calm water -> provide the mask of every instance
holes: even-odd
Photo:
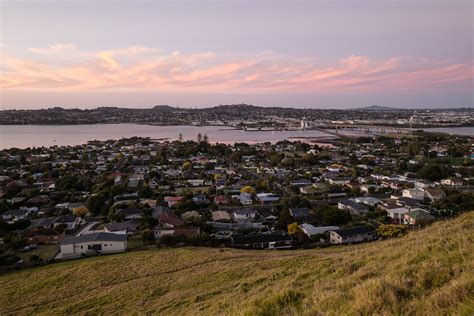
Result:
[[[21,148],[60,145],[76,145],[83,144],[91,140],[104,140],[126,138],[135,136],[148,137],[155,139],[162,138],[178,139],[180,132],[185,140],[196,140],[198,133],[207,134],[210,142],[232,143],[237,142],[241,142],[254,143],[267,141],[274,142],[296,137],[310,137],[329,138],[333,136],[317,131],[269,131],[247,132],[231,129],[221,126],[205,126],[201,127],[191,126],[157,126],[130,124],[98,124],[94,125],[47,126],[37,125],[0,125],[0,148],[3,149],[14,147]]]
[[[422,129],[428,132],[439,132],[457,135],[474,136],[474,127],[459,127],[451,128],[448,127],[444,128],[430,128]]]

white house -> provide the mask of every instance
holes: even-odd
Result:
[[[417,200],[423,200],[425,195],[424,190],[417,188],[413,189],[404,189],[402,195],[404,197],[406,197]]]
[[[265,203],[278,202],[280,199],[280,197],[272,193],[260,193],[258,194],[257,195],[257,199],[260,201],[258,202]]]
[[[60,259],[69,259],[83,257],[93,255],[125,252],[127,248],[127,234],[121,234],[101,232],[66,238],[61,242],[60,253],[57,258]]]
[[[401,207],[399,208],[397,208],[387,209],[388,216],[392,218],[395,222],[400,223],[403,221],[404,217],[405,214],[409,212],[409,209]]]
[[[339,226],[324,226],[316,227],[310,224],[304,223],[300,225],[301,230],[309,237],[327,232],[328,231],[341,229],[340,228]]]
[[[415,187],[420,189],[424,189],[435,186],[434,185],[434,183],[430,181],[426,180],[416,180],[415,183]]]
[[[235,221],[237,222],[246,221],[250,221],[254,220],[256,216],[256,212],[255,210],[247,209],[240,209],[238,210],[234,210],[232,213],[232,215]]]
[[[366,226],[357,226],[353,227],[344,229],[332,230],[330,232],[330,243],[333,244],[358,243],[357,242],[369,241],[373,239],[375,234],[373,228]]]
[[[242,205],[249,205],[253,203],[253,201],[251,195],[247,193],[243,192],[242,191],[238,197]]]
[[[205,183],[204,179],[190,179],[186,181],[190,184],[188,185],[195,186],[203,186]]]
[[[464,185],[463,184],[463,179],[461,178],[446,178],[448,179],[443,179],[440,181],[441,185],[458,186]]]

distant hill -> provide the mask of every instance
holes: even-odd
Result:
[[[366,111],[375,111],[373,112],[382,111],[399,111],[404,109],[382,106],[376,105],[372,105],[370,106],[360,108],[356,108],[355,110]]]
[[[452,220],[438,223],[400,238],[351,246],[332,247],[323,249],[286,251],[248,251],[231,249],[185,248],[143,251],[71,261],[0,276],[0,314],[123,314],[210,315],[286,315],[290,314],[325,315],[474,315],[472,295],[474,281],[473,266],[474,244],[471,239],[474,232],[474,213],[470,212]]]
[[[177,109],[168,105],[157,105],[152,108],[154,111],[169,112],[174,111]]]

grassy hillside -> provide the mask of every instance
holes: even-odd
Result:
[[[50,314],[54,311],[59,314],[82,313],[140,313],[145,312],[167,314],[242,314],[247,315],[300,314],[315,315],[321,312],[327,315],[356,314],[384,314],[469,315],[474,313],[474,288],[473,245],[474,211],[451,221],[440,223],[398,239],[351,246],[299,251],[248,251],[224,249],[189,248],[147,251],[100,257],[56,264],[36,269],[21,271],[0,277],[0,314],[14,313],[27,314],[37,313]]]

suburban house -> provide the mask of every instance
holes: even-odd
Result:
[[[219,195],[215,196],[213,200],[215,204],[219,205],[223,204],[227,204],[227,197],[226,199],[225,195]]]
[[[204,186],[205,184],[205,183],[204,179],[190,179],[186,181],[188,182],[188,184],[195,187],[198,186]]]
[[[354,243],[373,240],[375,235],[374,231],[371,227],[367,226],[358,226],[350,228],[341,229],[330,231],[330,244],[337,244]]]
[[[55,228],[49,228],[37,227],[30,230],[25,236],[26,242],[29,244],[59,244],[64,238],[64,233],[59,233]]]
[[[428,180],[416,180],[415,183],[415,188],[425,189],[434,186],[434,183]]]
[[[340,228],[339,226],[324,226],[316,227],[310,224],[304,223],[300,225],[300,229],[301,229],[303,233],[310,237],[317,235],[322,234],[328,231],[341,229]]]
[[[92,255],[116,253],[125,252],[127,248],[127,234],[119,234],[103,232],[95,232],[97,233],[88,234],[66,238],[61,242],[59,259],[69,259],[82,257]]]
[[[265,249],[278,249],[291,248],[292,244],[292,240],[290,236],[285,234],[259,234],[261,235],[237,236],[232,237],[232,246],[235,247],[242,248]]]
[[[117,210],[116,214],[123,217],[128,220],[135,219],[139,219],[143,217],[143,210],[138,208],[124,208],[126,209],[121,209]]]
[[[358,203],[363,204],[374,207],[381,203],[382,201],[376,198],[369,196],[365,196],[361,197],[355,197],[354,200]]]
[[[397,207],[395,208],[391,208],[386,210],[388,216],[392,218],[394,222],[398,224],[402,223],[404,219],[404,215],[409,212],[409,209],[402,207]]]
[[[75,217],[71,214],[67,214],[59,217],[54,220],[54,227],[56,228],[60,226],[65,226],[67,230],[73,230],[78,226],[81,221],[81,218],[77,218]]]
[[[272,193],[258,193],[256,197],[259,202],[263,204],[268,203],[277,202],[281,199],[280,198],[279,196]]]
[[[28,210],[24,209],[20,209],[16,210],[9,210],[2,214],[3,219],[6,221],[17,221],[22,220],[26,218],[30,215],[30,212]]]
[[[231,222],[232,220],[229,214],[225,211],[217,210],[219,211],[213,211],[212,214],[212,220],[215,222]]]
[[[303,223],[308,221],[309,219],[310,221],[311,215],[310,210],[307,208],[290,208],[289,210],[290,214],[295,221],[299,223]]]
[[[367,206],[357,203],[355,199],[348,199],[338,202],[338,208],[340,209],[349,210],[351,214],[365,214],[369,212],[369,208]]]
[[[158,227],[153,230],[155,238],[158,239],[164,236],[184,236],[190,238],[196,238],[199,236],[200,232],[200,228],[198,227]]]
[[[404,222],[405,224],[414,225],[425,225],[435,221],[435,217],[428,213],[428,212],[420,210],[415,210],[404,214]]]
[[[178,202],[182,200],[182,197],[180,196],[166,196],[164,199],[165,203],[166,201],[168,205],[168,207],[172,207],[176,205]]]
[[[257,213],[255,210],[251,209],[237,209],[239,210],[235,210],[232,212],[232,216],[235,222],[248,221],[253,221],[255,218]]]
[[[425,189],[425,198],[429,199],[431,201],[435,201],[441,199],[445,197],[445,192],[440,188],[430,188],[432,187]]]
[[[413,188],[415,189],[404,189],[402,193],[402,196],[416,200],[423,200],[425,196],[424,190],[417,188]]]
[[[461,178],[454,178],[454,177],[452,178],[442,179],[440,182],[441,185],[456,186],[462,186],[463,184],[463,179]]]
[[[346,185],[350,183],[351,179],[346,177],[337,177],[335,178],[329,178],[328,180],[330,184],[335,185]]]
[[[273,209],[270,209],[260,208],[256,210],[258,211],[257,212],[260,218],[261,218],[268,223],[269,222],[271,223],[276,221],[279,218],[273,214]]]
[[[108,223],[104,225],[104,230],[107,232],[124,232],[130,235],[137,231],[140,224],[138,220],[130,220],[121,222],[113,223]]]
[[[239,194],[239,198],[240,202],[242,205],[251,205],[253,202],[251,195],[247,193],[243,192]]]
[[[299,179],[295,180],[292,180],[290,183],[291,185],[296,186],[308,186],[312,184],[312,182],[310,180],[306,179]]]
[[[170,211],[166,212],[158,212],[153,214],[153,218],[154,216],[159,222],[162,227],[176,227],[183,226],[185,222]]]

